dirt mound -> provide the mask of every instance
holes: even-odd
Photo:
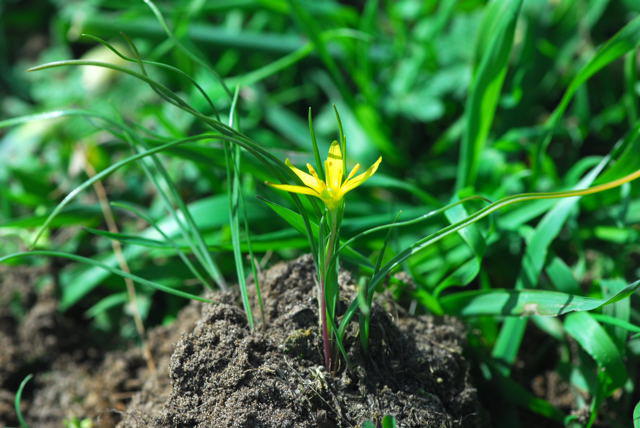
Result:
[[[328,374],[321,365],[321,346],[318,334],[313,262],[306,256],[289,263],[276,265],[266,273],[261,285],[264,297],[266,322],[261,330],[249,332],[243,312],[232,293],[215,295],[216,305],[198,305],[202,314],[191,331],[180,339],[170,360],[168,383],[162,364],[157,373],[147,378],[140,392],[134,396],[120,427],[173,426],[232,426],[243,427],[266,426],[355,426],[367,420],[377,421],[387,414],[394,415],[401,426],[481,426],[475,387],[471,386],[467,365],[461,353],[463,327],[452,319],[436,320],[429,317],[391,319],[386,311],[376,307],[372,322],[372,339],[370,355],[363,355],[357,338],[351,331],[345,343],[352,367]],[[349,278],[344,274],[340,280],[345,293],[349,292]]]
[[[106,344],[91,332],[81,314],[61,314],[58,309],[58,302],[50,284],[44,284],[40,291],[35,285],[47,274],[46,269],[13,267],[9,269],[0,265],[0,426],[14,426],[18,424],[14,408],[14,395],[21,380],[29,373],[36,375],[28,386],[22,401],[22,410],[30,426],[41,428],[63,426],[67,421],[91,419],[94,427],[113,427],[119,422],[133,394],[141,389],[143,381],[150,375],[141,350],[134,346],[125,351],[107,351]],[[190,330],[199,317],[198,306],[190,305],[181,312],[177,321],[169,327],[157,327],[150,332],[147,342],[153,356],[160,366],[167,367],[175,343],[183,332]],[[165,374],[168,384],[168,370]]]
[[[384,311],[377,306],[373,312],[371,351],[369,356],[362,355],[354,324],[345,342],[352,366],[329,375],[322,366],[321,343],[318,335],[313,263],[308,256],[289,263],[278,264],[264,274],[262,284],[266,319],[260,330],[250,333],[235,291],[208,295],[218,304],[189,303],[180,313],[175,323],[150,330],[147,342],[158,369],[153,373],[149,370],[139,347],[109,352],[94,338],[79,314],[58,313],[55,295],[46,287],[36,293],[34,285],[44,272],[12,270],[10,274],[0,275],[0,425],[17,425],[12,399],[19,383],[27,373],[35,373],[22,402],[27,422],[34,427],[57,427],[69,422],[90,419],[95,427],[192,426],[354,426],[366,420],[378,421],[387,413],[396,416],[401,426],[479,426],[481,422],[476,392],[469,380],[468,367],[461,353],[463,329],[454,319],[414,318],[388,314],[399,312],[389,300]],[[353,292],[349,275],[343,274],[340,281],[345,295]]]

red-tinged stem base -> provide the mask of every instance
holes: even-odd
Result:
[[[326,304],[324,280],[321,285],[320,296],[321,330],[323,345],[324,364],[327,371],[330,372],[332,369],[333,364],[332,357],[331,341],[330,340],[328,328]]]

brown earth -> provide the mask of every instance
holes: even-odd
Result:
[[[63,420],[90,418],[99,426],[112,426],[119,421],[121,427],[173,426],[357,426],[367,420],[379,421],[385,414],[395,415],[400,426],[475,427],[485,424],[462,350],[464,331],[462,325],[452,318],[407,317],[389,301],[373,310],[370,355],[364,356],[355,334],[356,322],[348,333],[345,343],[351,365],[328,374],[322,367],[312,262],[309,256],[275,266],[265,273],[261,286],[265,303],[266,322],[256,331],[250,332],[235,292],[219,293],[210,296],[217,304],[189,303],[172,326],[156,328],[149,333],[148,343],[158,368],[155,374],[149,371],[139,348],[101,354],[95,349],[81,349],[71,338],[82,337],[69,321],[55,310],[55,302],[39,296],[19,325],[11,314],[0,313],[0,422],[16,425],[11,392],[28,371],[38,372],[24,400],[24,409],[28,422],[35,427],[60,426]],[[344,295],[352,293],[350,277],[345,274],[340,277]]]

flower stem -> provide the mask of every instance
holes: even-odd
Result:
[[[324,364],[327,371],[331,371],[332,365],[332,358],[331,343],[329,335],[327,319],[326,300],[325,296],[324,277],[321,283],[320,297],[321,323],[323,346]]]
[[[320,295],[318,296],[320,300],[320,308],[321,326],[323,345],[324,364],[327,371],[331,371],[333,367],[333,348],[329,330],[329,326],[327,318],[326,290],[325,286],[332,259],[338,232],[338,214],[336,210],[329,210],[331,225],[328,245],[326,249],[325,263],[322,267],[320,286]]]

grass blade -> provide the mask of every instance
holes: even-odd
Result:
[[[22,413],[21,408],[21,402],[23,393],[26,386],[29,381],[33,378],[33,374],[29,374],[22,380],[16,393],[15,398],[14,404],[17,418],[18,418],[20,428],[30,428],[26,421]]]
[[[111,205],[117,208],[128,210],[142,219],[154,229],[164,240],[164,243],[168,243],[176,252],[180,258],[194,275],[197,278],[204,284],[206,284],[206,280],[200,273],[196,267],[194,266],[186,255],[173,239],[165,233],[152,218],[141,211],[141,210],[131,204],[120,202],[112,202]],[[139,236],[133,237],[131,243],[135,242],[134,238],[144,239],[146,242],[155,241],[159,244],[163,242]]]
[[[456,189],[459,190],[468,186],[473,186],[477,172],[481,153],[484,147],[494,116],[507,68],[515,31],[516,23],[523,0],[492,1],[487,9],[483,28],[481,29],[478,46],[488,46],[482,53],[470,87],[465,110],[466,126],[462,141],[457,173]],[[486,39],[481,44],[480,39]]]
[[[233,252],[238,283],[240,290],[242,302],[249,326],[253,330],[255,326],[252,308],[249,300],[246,282],[246,278],[241,249],[240,237],[239,214],[240,184],[238,172],[240,161],[240,152],[237,146],[232,148],[229,142],[224,143],[226,165],[228,206],[229,216],[229,225],[231,233]],[[230,110],[229,119],[229,127],[237,127],[236,116],[236,109],[239,91],[238,86],[236,88]]]
[[[596,73],[609,64],[637,47],[640,42],[640,16],[635,18],[623,28],[608,41],[598,49],[594,56],[583,66],[570,83],[560,102],[548,119],[545,124],[546,131],[542,138],[536,143],[533,159],[533,168],[532,179],[535,183],[540,173],[540,165],[544,154],[551,141],[553,134],[560,120],[577,90]]]
[[[516,289],[536,288],[538,284],[538,278],[544,266],[550,245],[560,231],[580,199],[570,198],[558,202],[554,208],[545,215],[536,228],[534,233],[527,242],[527,247],[523,256],[521,270],[515,285]],[[493,356],[501,361],[511,364],[515,361],[525,330],[527,319],[507,319],[501,329],[501,330],[493,350]],[[606,157],[586,176],[577,184],[576,188],[582,188],[590,185],[604,168],[610,159]],[[508,372],[509,368],[505,363],[503,369]]]
[[[324,163],[322,162],[317,141],[313,124],[312,111],[309,106],[308,113],[308,122],[315,162],[316,163],[315,168],[321,180],[325,180],[324,167]]]
[[[306,229],[301,215],[287,208],[263,198],[260,198],[264,203],[268,205],[271,209],[299,232],[305,234]],[[341,251],[344,251],[344,257],[353,263],[373,269],[374,266],[371,263],[365,256],[355,250],[344,244],[342,244]],[[319,229],[319,225],[314,222],[310,222],[311,232],[314,236],[317,236]]]
[[[540,290],[508,290],[504,289],[488,290],[477,290],[455,293],[441,298],[441,304],[447,313],[463,316],[477,316],[488,315],[517,317],[524,316],[559,316],[570,312],[595,310],[605,306],[613,304],[628,297],[640,288],[640,280],[627,286],[609,298],[599,298],[585,297],[556,291]]]
[[[36,250],[10,254],[0,257],[0,263],[8,261],[12,259],[21,258],[29,256],[44,256],[65,258],[97,267],[116,275],[133,280],[133,281],[151,288],[188,299],[209,303],[213,303],[211,300],[178,290],[174,289],[152,281],[147,280],[136,275],[128,273],[108,265],[92,259],[65,252],[44,250]]]
[[[397,255],[384,266],[377,275],[372,278],[368,286],[369,293],[373,293],[377,287],[395,267],[423,249],[439,241],[445,237],[483,218],[500,209],[513,204],[532,200],[543,199],[566,198],[581,196],[597,193],[617,187],[636,179],[640,177],[640,170],[610,182],[584,189],[567,191],[542,193],[529,193],[510,196],[493,203],[488,206],[477,211],[465,219],[442,229],[417,241]],[[358,306],[357,296],[347,310],[340,324],[339,333],[342,337]]]

